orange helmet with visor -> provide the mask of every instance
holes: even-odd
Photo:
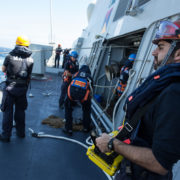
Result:
[[[157,30],[155,38],[152,42],[155,44],[159,44],[157,43],[161,40],[180,40],[180,22],[179,20],[174,22],[167,21],[163,21],[160,23],[158,31]]]

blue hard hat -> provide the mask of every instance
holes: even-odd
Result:
[[[76,51],[72,51],[70,54],[71,57],[78,58],[78,53]]]
[[[130,61],[134,61],[136,57],[136,54],[133,53],[129,55],[128,60]]]

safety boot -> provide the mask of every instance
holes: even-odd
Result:
[[[20,133],[16,132],[16,135],[20,138],[25,138],[25,133]]]
[[[8,137],[4,137],[1,133],[0,135],[0,141],[5,142],[10,142],[10,138]]]
[[[73,133],[72,130],[68,130],[64,127],[62,130],[64,133],[70,135],[68,136],[72,136]]]

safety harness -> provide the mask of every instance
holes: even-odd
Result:
[[[119,97],[120,96],[121,96],[125,89],[127,85],[127,81],[129,77],[129,71],[132,67],[133,63],[128,60],[122,68],[121,67],[119,81],[116,91]]]
[[[124,106],[124,110],[126,111],[126,119],[130,119],[138,108],[140,108],[147,104],[147,103],[159,94],[160,94],[162,90],[166,88],[167,86],[173,82],[180,81],[180,63],[176,63],[172,64],[169,64],[162,67],[147,78],[142,85],[138,88],[131,94],[127,97],[126,102]]]
[[[68,87],[68,97],[73,101],[78,101],[78,100],[82,102],[82,103],[88,99],[90,91],[89,85],[89,81],[87,80],[87,76],[86,78],[78,77],[78,73],[76,73],[71,82],[69,86]]]
[[[121,96],[125,89],[127,85],[127,84],[128,83],[124,84],[121,82],[119,82],[117,88],[117,92],[118,96]]]

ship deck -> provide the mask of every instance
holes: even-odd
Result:
[[[23,139],[17,138],[15,128],[13,128],[11,142],[7,143],[0,142],[0,179],[5,180],[53,180],[85,180],[108,179],[108,177],[95,165],[90,161],[86,155],[86,149],[78,144],[64,140],[49,138],[36,138],[32,136],[28,128],[32,129],[36,132],[43,132],[46,134],[57,136],[69,137],[63,133],[61,128],[55,128],[42,124],[41,121],[51,115],[53,115],[64,118],[64,110],[59,109],[58,105],[58,101],[60,93],[61,77],[54,74],[49,73],[45,75],[48,79],[44,80],[34,79],[31,82],[31,89],[29,89],[27,94],[28,100],[28,108],[26,112],[26,137]],[[85,144],[86,138],[90,135],[79,131],[80,132],[74,132],[71,138]],[[82,113],[74,112],[76,117]],[[0,120],[2,123],[2,113],[0,113]],[[30,97],[28,93],[32,93],[34,97]]]

